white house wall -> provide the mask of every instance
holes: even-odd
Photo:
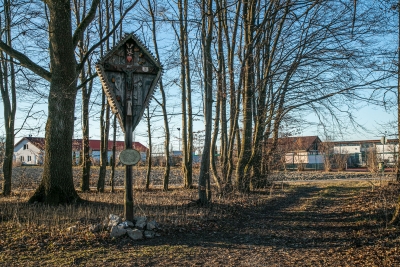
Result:
[[[23,141],[19,143],[15,148],[14,146],[14,160],[23,164],[30,164],[35,165],[44,163],[43,162],[43,152],[27,140],[23,140]],[[24,148],[27,144],[29,146],[28,147],[24,149]]]
[[[391,144],[387,144],[385,145],[376,145],[376,152],[379,153],[384,153],[382,152],[388,153],[392,153],[396,152],[397,154],[399,147],[400,146]]]
[[[361,146],[359,145],[355,145],[357,146],[334,146],[334,154],[351,154],[360,153],[361,151]]]
[[[286,153],[285,156],[285,163],[288,164],[319,164],[324,163],[324,159],[323,155],[319,154],[310,154],[307,152],[300,152],[296,153]]]
[[[398,145],[388,144],[384,145],[376,145],[376,150],[377,156],[379,160],[384,160],[386,161],[384,162],[393,163],[396,161],[399,147]]]

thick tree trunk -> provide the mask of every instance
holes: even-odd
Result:
[[[3,179],[4,177],[2,193],[5,197],[11,194],[12,186],[12,168],[14,148],[14,142],[15,138],[14,135],[15,117],[17,105],[16,95],[15,72],[13,58],[7,58],[1,51],[0,58],[0,90],[2,98],[4,112],[5,138],[5,147],[3,165]],[[11,5],[10,1],[4,1],[4,14],[6,29],[4,33],[8,45],[12,48],[11,23]],[[10,69],[10,73],[8,72],[8,68]]]
[[[243,135],[237,167],[236,172],[236,187],[241,192],[248,192],[250,189],[250,178],[248,175],[247,165],[250,159],[252,147],[252,121],[253,117],[252,102],[254,91],[254,77],[253,44],[254,18],[255,12],[255,1],[244,1],[243,6],[243,12],[245,32],[245,54],[244,79],[243,102]]]
[[[44,202],[49,204],[70,203],[80,200],[73,183],[72,166],[72,140],[74,124],[74,118],[77,78],[75,66],[76,62],[74,54],[74,47],[72,38],[70,0],[58,0],[56,1],[47,1],[50,14],[49,29],[50,56],[51,60],[52,71],[48,104],[48,117],[46,125],[46,140],[45,149],[46,153],[44,163],[43,178],[38,188],[29,201],[32,202]]]
[[[8,122],[7,124],[6,133],[5,148],[5,152],[3,164],[3,174],[4,178],[2,192],[3,196],[8,196],[11,194],[12,186],[12,165],[13,161],[14,143],[14,120]],[[10,120],[10,116],[6,117],[9,121]]]

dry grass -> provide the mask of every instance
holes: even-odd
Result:
[[[280,182],[269,188],[246,195],[234,194],[221,198],[214,196],[212,204],[207,207],[199,207],[194,202],[197,198],[197,189],[187,190],[174,185],[169,192],[161,191],[155,180],[151,190],[145,191],[141,180],[136,178],[134,194],[135,214],[147,217],[161,224],[161,237],[136,242],[124,237],[112,240],[107,232],[91,233],[88,229],[91,224],[101,222],[109,213],[123,215],[123,191],[118,189],[116,193],[78,193],[88,202],[81,205],[51,206],[25,204],[32,191],[28,187],[36,185],[29,180],[32,176],[21,176],[17,180],[20,187],[14,187],[13,195],[6,198],[0,196],[0,266],[399,266],[400,230],[387,224],[393,211],[399,191],[399,186],[379,181],[342,181],[315,182],[306,180],[296,183]],[[66,231],[69,226],[77,226],[77,232]],[[174,170],[175,180],[179,181],[179,170]],[[142,169],[136,169],[138,178]]]

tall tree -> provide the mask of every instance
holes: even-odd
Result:
[[[100,132],[101,136],[100,147],[100,166],[97,187],[97,192],[104,192],[105,186],[105,179],[107,170],[108,156],[108,152],[109,146],[108,146],[110,123],[110,109],[109,104],[106,98],[105,92],[102,89],[102,97],[100,119]],[[105,0],[105,9],[102,13],[101,9],[99,12],[99,27],[101,30],[104,26],[106,35],[108,35],[110,31],[110,16],[111,18],[110,10],[113,11],[112,4],[109,0]],[[110,43],[107,39],[105,46],[107,51],[111,50],[110,49]],[[103,48],[101,47],[100,53],[103,57]],[[100,36],[101,38],[104,32],[100,32]]]
[[[184,44],[185,46],[185,57],[184,59],[186,71],[185,70],[186,76],[186,92],[187,118],[187,146],[185,152],[184,174],[185,184],[186,182],[186,187],[191,188],[193,181],[192,173],[193,155],[193,119],[192,96],[192,87],[190,61],[189,44],[188,21],[188,0],[184,0],[184,4],[185,32]]]
[[[201,161],[198,190],[199,196],[199,203],[203,205],[208,203],[211,197],[210,178],[210,162],[212,125],[212,106],[213,100],[212,91],[213,93],[212,70],[213,70],[211,49],[214,23],[213,0],[202,0],[201,4],[202,24],[201,34],[202,52],[203,73],[204,95],[204,113],[205,135],[203,150]]]
[[[243,0],[243,7],[244,29],[244,51],[245,55],[244,62],[243,77],[244,81],[243,85],[243,136],[236,171],[236,186],[239,191],[244,192],[249,191],[250,187],[250,180],[247,174],[248,170],[246,165],[250,158],[252,146],[252,123],[253,117],[252,102],[254,91],[254,35],[255,27],[256,5],[256,0]]]
[[[147,128],[148,136],[148,142],[149,148],[147,151],[146,155],[147,165],[146,180],[145,189],[149,191],[151,173],[152,165],[152,147],[151,120],[150,111],[148,106],[146,109],[146,112]]]
[[[182,95],[181,93],[182,115],[182,137],[181,141],[182,145],[182,169],[184,176],[184,185],[187,189],[192,187],[192,162],[193,140],[193,130],[191,98],[191,85],[190,70],[188,36],[188,0],[178,0],[179,24],[179,37],[178,35],[181,63],[181,87]]]
[[[159,87],[161,94],[161,102],[156,99],[157,103],[161,106],[162,110],[165,136],[164,145],[165,165],[163,183],[163,190],[167,191],[169,184],[170,169],[171,167],[169,150],[170,142],[170,134],[168,116],[167,110],[166,95],[162,79],[161,77],[159,83]],[[160,56],[158,46],[156,26],[156,19],[154,11],[156,3],[152,4],[151,0],[148,0],[149,13],[152,19],[152,29],[153,27],[152,34],[153,42],[155,53],[157,58],[160,59]]]
[[[88,79],[93,75],[91,68],[90,56],[83,65],[79,75],[80,81],[83,86],[81,87],[82,109],[82,148],[80,157],[80,161],[82,165],[81,190],[84,192],[90,190],[89,186],[90,178],[90,170],[91,162],[89,152],[89,104],[90,98],[92,91],[93,85],[93,81]],[[80,24],[83,18],[85,18],[87,10],[87,0],[74,0],[73,3],[75,19],[76,26]],[[81,40],[78,44],[78,50],[77,54],[81,62],[85,56],[89,47],[90,37],[86,31],[81,31],[79,38]]]
[[[1,50],[0,57],[0,90],[4,109],[5,131],[5,146],[3,166],[3,172],[4,178],[2,190],[2,195],[7,196],[11,194],[12,168],[14,144],[15,117],[17,108],[16,87],[15,78],[16,80],[15,68],[13,58],[5,54]],[[0,39],[5,41],[8,46],[12,47],[12,37],[11,30],[12,30],[11,19],[12,15],[11,10],[11,1],[7,0],[3,0],[3,10],[2,15],[0,12],[0,28],[6,29],[4,31],[0,31]]]
[[[101,0],[93,0],[86,16],[73,32],[71,16],[71,0],[49,0],[44,3],[48,14],[49,55],[50,59],[49,70],[37,64],[20,51],[15,50],[0,39],[0,49],[14,58],[23,66],[29,69],[50,83],[50,88],[48,102],[48,116],[46,127],[44,168],[41,183],[29,201],[33,202],[37,201],[51,204],[68,203],[79,201],[80,199],[74,187],[72,172],[72,139],[74,123],[75,100],[77,93],[77,79],[82,67],[82,62],[77,62],[74,52],[79,42],[80,32],[85,30],[95,18],[96,10]],[[104,42],[104,38],[91,47],[86,54],[86,58],[100,45]],[[136,1],[125,11],[128,12],[138,2]]]
[[[239,103],[240,105],[240,96],[239,91],[241,83],[241,75],[239,75],[239,84],[237,87],[235,80],[236,75],[235,68],[235,57],[237,45],[237,37],[240,19],[242,5],[242,1],[237,1],[236,5],[236,9],[234,13],[233,25],[230,29],[227,17],[228,17],[227,13],[228,9],[224,8],[220,8],[221,12],[223,15],[224,19],[222,19],[225,36],[227,53],[227,61],[229,81],[229,122],[228,147],[228,152],[226,156],[226,160],[222,160],[222,169],[225,174],[223,178],[227,186],[227,190],[231,188],[232,182],[232,175],[234,167],[234,155],[235,139],[239,140],[239,126],[238,121],[240,110]],[[220,7],[226,7],[227,5],[226,1],[223,1],[223,5]],[[237,149],[239,146],[239,142],[237,142]]]

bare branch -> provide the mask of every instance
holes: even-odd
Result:
[[[99,46],[103,43],[112,35],[122,22],[124,18],[130,10],[132,10],[135,5],[140,1],[138,0],[136,0],[132,5],[127,8],[119,20],[114,26],[110,32],[103,38],[97,43],[92,46],[87,52],[77,67],[77,72],[80,72],[84,65],[84,63],[93,51]]]
[[[78,86],[77,85],[77,90],[78,90],[85,86],[88,82],[92,81],[94,78],[98,76],[97,73],[95,73],[93,74],[82,83]]]
[[[79,40],[81,33],[85,31],[87,27],[88,27],[95,17],[96,13],[97,6],[99,5],[100,1],[101,0],[94,0],[92,3],[91,7],[87,15],[78,26],[73,35],[73,43],[74,47],[76,47],[79,41]]]
[[[42,67],[38,65],[35,63],[22,53],[18,51],[7,45],[7,44],[0,40],[0,50],[4,51],[6,53],[10,56],[18,60],[20,65],[29,69],[36,74],[48,81],[52,80],[51,79],[51,73]]]

